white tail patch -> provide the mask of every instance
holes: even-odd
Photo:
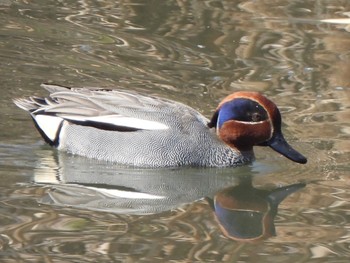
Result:
[[[52,142],[55,141],[57,135],[57,131],[58,131],[63,120],[61,117],[60,117],[48,115],[37,114],[39,115],[34,115],[34,118],[38,126],[42,131]]]
[[[159,122],[129,117],[122,116],[118,115],[112,115],[98,116],[90,117],[78,116],[64,115],[60,115],[65,119],[75,121],[91,121],[96,122],[113,125],[126,127],[131,128],[147,130],[165,130],[169,128],[168,126],[164,124]]]

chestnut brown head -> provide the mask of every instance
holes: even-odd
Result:
[[[208,125],[210,127],[215,127],[219,138],[232,147],[242,151],[251,151],[254,146],[269,146],[276,151],[293,161],[299,163],[306,163],[307,159],[288,144],[284,138],[281,129],[281,115],[276,105],[271,101],[259,93],[255,92],[237,92],[228,96],[222,100]]]

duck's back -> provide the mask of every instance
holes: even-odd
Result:
[[[198,166],[233,166],[247,161],[244,157],[217,138],[215,131],[207,126],[208,120],[195,110],[183,104],[169,100],[145,96],[139,94],[113,90],[69,89],[52,85],[44,85],[45,88],[51,92],[49,99],[33,98],[26,100],[20,100],[15,103],[21,107],[30,112],[39,130],[45,139],[55,145],[58,149],[67,151],[71,153],[93,158],[110,161],[122,164],[147,167],[181,166],[185,165]],[[51,127],[47,127],[48,119],[53,120]]]

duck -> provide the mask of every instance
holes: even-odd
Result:
[[[190,166],[195,167],[233,167],[251,163],[255,160],[253,146],[268,146],[285,157],[297,163],[304,164],[308,161],[303,155],[291,147],[284,138],[281,128],[282,123],[280,111],[273,102],[258,92],[244,91],[237,91],[227,96],[221,101],[209,120],[196,110],[182,103],[167,99],[119,89],[89,88],[75,88],[52,84],[43,84],[40,86],[49,92],[49,96],[45,97],[32,96],[28,98],[18,98],[13,100],[18,107],[28,112],[33,120],[36,128],[47,143],[61,151],[65,151],[71,154],[111,162],[122,165],[145,168]]]

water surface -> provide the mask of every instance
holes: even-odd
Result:
[[[0,129],[0,230],[0,257],[2,262],[165,262],[172,260],[182,262],[347,262],[350,255],[349,245],[350,155],[350,113],[349,2],[345,0],[328,1],[219,1],[11,1],[1,0],[0,5],[0,98],[1,102]],[[298,165],[265,148],[256,148],[257,161],[250,166],[234,169],[168,169],[148,170],[119,168],[113,165],[59,153],[44,144],[27,115],[15,107],[11,98],[47,94],[38,87],[41,82],[51,82],[69,86],[118,87],[173,99],[191,105],[209,118],[221,98],[237,90],[258,90],[276,102],[282,112],[284,134],[293,146],[308,157],[308,165]],[[279,204],[277,214],[273,217],[276,236],[262,235],[254,243],[230,237],[220,225],[220,220],[213,214],[213,198],[227,193],[221,190],[229,188],[235,191],[230,198],[248,198],[237,194],[237,186],[248,178],[254,188],[247,188],[261,205],[267,205],[255,189],[270,191],[301,183],[306,185],[289,195]]]

